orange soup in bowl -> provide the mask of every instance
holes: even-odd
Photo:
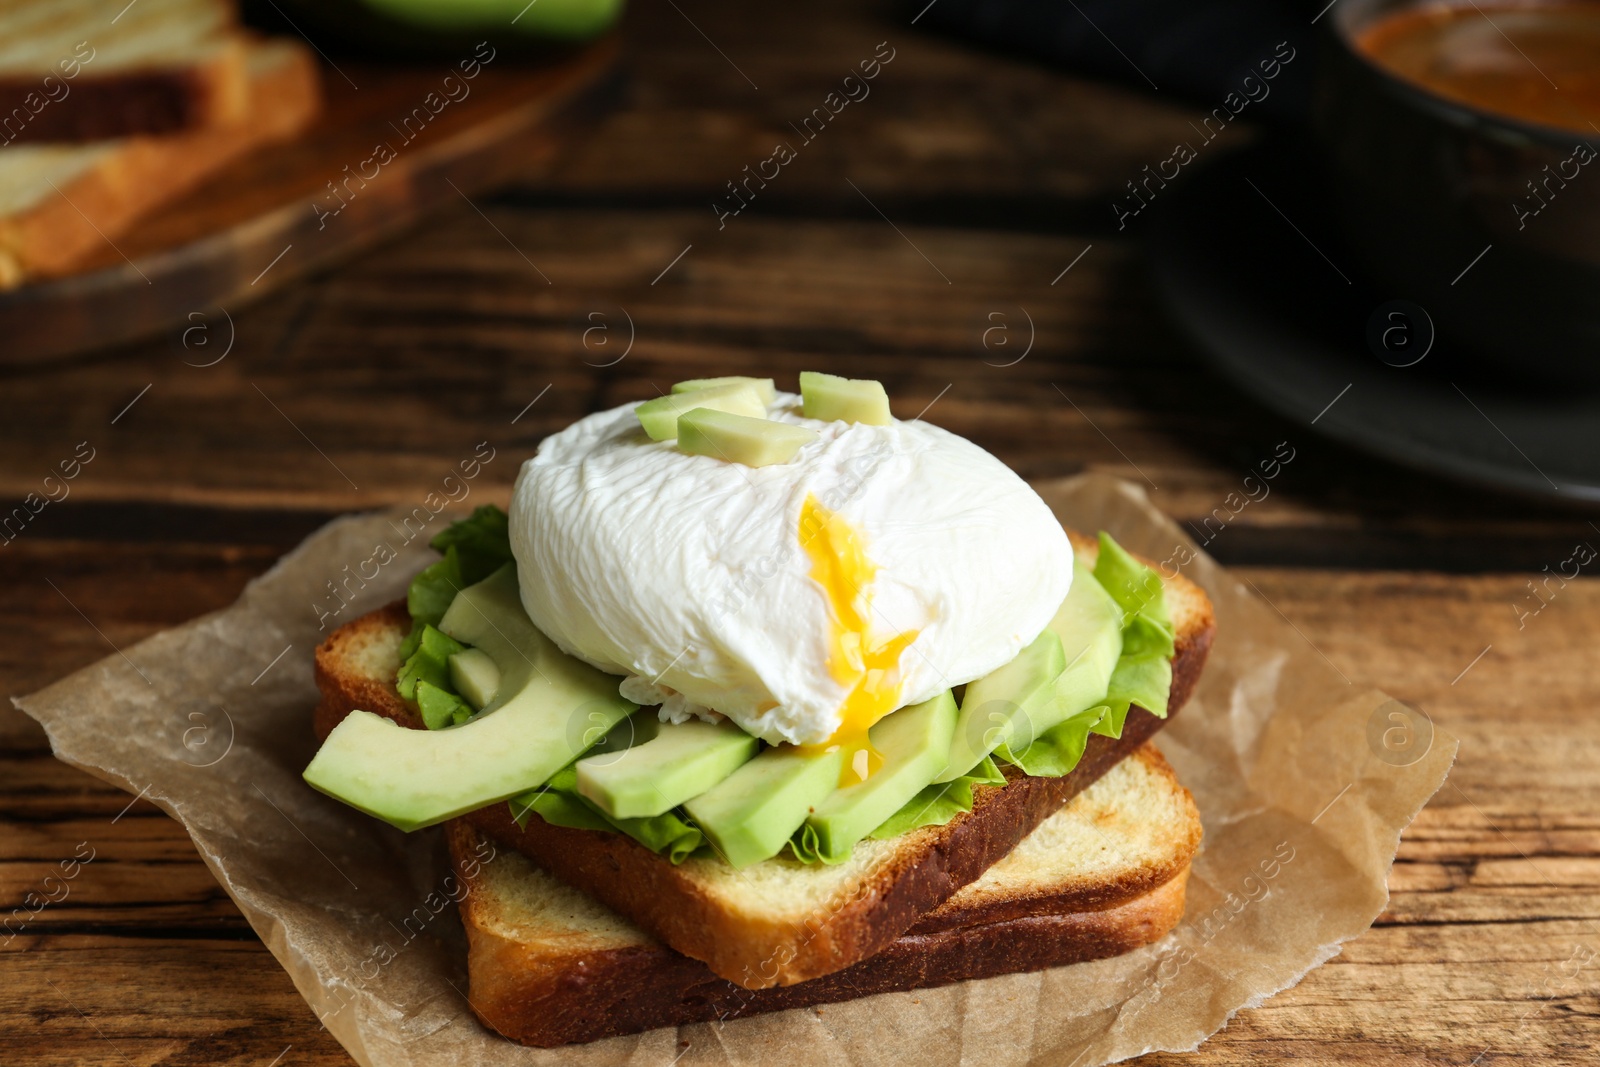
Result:
[[[1382,17],[1359,31],[1354,42],[1358,50],[1389,72],[1452,101],[1519,120],[1600,137],[1600,2],[1589,0],[1554,0],[1550,2],[1441,4],[1408,8]]]

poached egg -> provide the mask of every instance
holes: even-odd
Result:
[[[518,473],[509,515],[522,601],[532,621],[565,652],[622,678],[620,692],[635,703],[661,705],[663,719],[727,718],[768,743],[864,745],[865,731],[884,715],[985,675],[1008,662],[1041,632],[1064,600],[1072,578],[1072,549],[1064,530],[1038,495],[997,458],[957,435],[920,421],[873,425],[807,419],[796,395],[779,393],[768,416],[820,434],[788,463],[756,468],[681,452],[672,441],[653,442],[642,432],[632,403],[590,416],[546,439]]]

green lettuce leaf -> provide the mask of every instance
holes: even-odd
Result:
[[[1034,776],[1061,776],[1073,770],[1081,759],[1091,732],[1120,739],[1130,708],[1136,704],[1162,719],[1166,716],[1171,684],[1171,657],[1175,647],[1175,634],[1165,603],[1164,588],[1156,571],[1135,559],[1103,530],[1100,535],[1100,549],[1093,575],[1123,611],[1123,648],[1112,674],[1104,701],[1075,715],[1042,734],[1020,753],[1001,746],[995,755]]]
[[[1135,704],[1160,718],[1166,718],[1172,676],[1170,660],[1164,657],[1139,656],[1135,657],[1123,656],[1118,662],[1111,679],[1107,695],[1108,715],[1095,729],[1113,738],[1120,737],[1122,727],[1130,707]]]
[[[530,815],[536,814],[549,824],[560,827],[615,832],[615,828],[579,799],[571,795],[546,789],[540,789],[511,798],[510,804],[512,816],[519,826],[525,826]]]
[[[475,509],[469,518],[452,524],[430,541],[430,547],[448,556],[453,549],[458,561],[458,575],[465,585],[476,584],[513,559],[508,532],[508,515],[496,505],[485,505]]]
[[[1014,753],[1003,745],[995,752],[1001,759],[1018,767],[1030,776],[1059,777],[1071,772],[1081,759],[1089,737],[1110,709],[1103,704],[1086,709],[1072,716],[1038,736],[1021,753]]]
[[[471,517],[453,523],[431,540],[429,546],[442,553],[442,558],[420,572],[412,581],[407,591],[407,607],[413,621],[413,631],[402,651],[402,658],[410,658],[422,624],[437,625],[460,589],[483,580],[504,564],[513,560],[508,533],[508,517],[503,510],[491,504],[476,508]]]
[[[412,629],[399,651],[402,660],[407,660],[416,652],[425,627],[438,625],[456,594],[463,587],[459,559],[451,550],[440,560],[430,565],[413,578],[407,592],[407,608],[412,620]]]
[[[437,625],[461,588],[466,585],[457,553],[452,548],[440,559],[419,572],[408,587],[407,606],[414,623]]]
[[[649,818],[614,820],[618,829],[651,850],[666,857],[675,865],[688,858],[705,842],[700,831],[673,811]]]
[[[433,538],[429,545],[443,554],[442,558],[421,571],[408,586],[407,605],[413,627],[400,648],[401,668],[397,676],[397,689],[404,698],[417,700],[425,723],[431,730],[466,721],[473,712],[455,690],[448,671],[447,656],[465,648],[436,629],[459,590],[482,580],[512,559],[506,513],[492,504],[477,508],[469,518],[454,523]],[[426,704],[418,691],[421,681],[428,684]]]
[[[809,824],[803,823],[792,836],[787,846],[794,858],[804,863],[835,863],[840,861],[829,857],[822,852],[818,836]]]
[[[1120,738],[1130,707],[1136,704],[1160,718],[1166,718],[1171,684],[1171,658],[1175,649],[1175,631],[1168,614],[1161,580],[1156,571],[1135,559],[1103,531],[1095,574],[1124,610],[1123,650],[1109,682],[1105,715],[1090,729],[1111,738]]]
[[[1107,532],[1099,533],[1099,552],[1093,574],[1123,611],[1123,656],[1157,656],[1170,659],[1175,647],[1175,631],[1168,615],[1161,577],[1154,569],[1141,563],[1118,544]]]
[[[552,776],[545,786],[514,798],[510,801],[512,817],[523,826],[530,813],[538,814],[553,825],[624,833],[652,851],[665,856],[674,864],[679,864],[703,844],[704,838],[700,831],[673,811],[647,818],[615,819],[577,793],[575,761]]]
[[[968,774],[945,783],[929,785],[869,835],[872,839],[885,840],[924,826],[948,824],[957,814],[971,811],[974,799],[973,788],[978,785],[1003,785],[1006,779],[991,757],[986,757]]]

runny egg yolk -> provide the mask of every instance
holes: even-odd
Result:
[[[810,575],[824,590],[830,608],[831,630],[827,666],[834,679],[849,689],[840,709],[841,725],[827,741],[809,748],[822,753],[842,747],[845,754],[840,784],[844,786],[864,780],[882,764],[882,758],[869,744],[868,729],[898,706],[901,689],[899,658],[920,632],[910,630],[874,644],[869,632],[872,584],[877,569],[867,555],[860,533],[809,494],[803,505],[799,525],[799,541],[812,563]]]

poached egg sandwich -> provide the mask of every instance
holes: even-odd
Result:
[[[545,441],[517,478],[510,509],[510,538],[524,607],[533,623],[567,653],[623,680],[622,692],[636,703],[662,706],[664,719],[725,718],[766,743],[814,746],[858,738],[885,715],[986,675],[1010,661],[1043,630],[1066,596],[1072,580],[1072,545],[1040,497],[1004,464],[966,440],[925,422],[830,422],[806,416],[802,397],[779,393],[764,408],[762,418],[812,435],[787,462],[755,467],[644,438],[632,404],[590,416]]]
[[[1192,691],[1214,629],[1205,595],[1180,577],[1165,578],[1108,537],[1071,537],[1035,491],[986,450],[923,420],[896,421],[880,383],[805,373],[798,394],[779,392],[771,379],[726,378],[677,383],[670,394],[591,415],[545,440],[519,472],[508,513],[484,507],[434,540],[443,557],[413,580],[406,602],[346,626],[318,651],[320,749],[304,774],[311,786],[408,831],[448,821],[457,861],[490,838],[615,910],[737,991],[800,985],[825,1000],[842,996],[824,977],[864,966],[983,873],[1135,750]],[[499,940],[481,979],[507,995],[487,1023],[529,1043],[557,1043],[594,1030],[559,1026],[528,1006],[554,995],[502,959],[503,929],[485,919]],[[1148,908],[1161,889],[1165,924],[1143,921],[1138,938],[1101,937],[1113,952],[1161,935],[1182,913],[1182,881],[1200,832],[1190,804],[1176,819],[1162,881],[1124,899]],[[701,998],[686,995],[642,1017],[619,1010],[613,1033],[705,1016]],[[1061,915],[1071,910],[1059,895],[1037,892],[1005,914]],[[1032,967],[1083,957],[1081,923],[1039,958]],[[914,985],[979,976],[952,962],[940,970],[922,959]],[[734,1014],[794,1005],[792,998],[743,998]],[[478,878],[479,904],[505,896],[507,881]],[[987,974],[1024,964],[999,951]],[[881,988],[908,987],[884,961]],[[464,906],[471,936],[486,912]],[[983,937],[1014,936],[994,924]]]

